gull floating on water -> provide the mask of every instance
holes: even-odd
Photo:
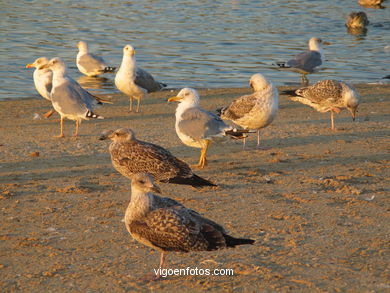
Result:
[[[89,52],[87,42],[81,41],[76,44],[79,50],[77,55],[76,62],[79,71],[85,75],[90,76],[97,76],[104,73],[109,72],[114,72],[116,68],[107,66],[107,65],[104,59]]]
[[[93,118],[103,119],[103,117],[96,114],[92,111],[95,107],[105,101],[92,95],[81,87],[80,85],[66,74],[66,67],[63,61],[59,58],[52,58],[43,68],[51,69],[53,73],[53,83],[50,95],[54,109],[61,115],[60,128],[60,135],[55,137],[64,137],[63,130],[63,122],[65,118],[76,121],[76,128],[74,136],[78,136],[78,128],[82,120],[86,120]]]
[[[128,231],[134,239],[160,252],[160,261],[159,268],[156,278],[160,278],[160,272],[164,265],[165,255],[171,251],[183,252],[198,251],[211,251],[246,244],[253,244],[255,241],[251,239],[237,238],[228,235],[222,226],[202,216],[196,212],[187,208],[178,202],[172,199],[156,195],[152,192],[160,193],[160,189],[155,185],[151,175],[142,173],[140,174],[135,174],[131,182],[131,199],[125,213],[125,224]]]
[[[50,93],[52,86],[52,82],[53,74],[51,70],[46,68],[42,68],[50,61],[45,57],[41,57],[37,59],[32,63],[26,65],[26,68],[35,68],[33,75],[34,84],[36,89],[41,96],[47,100],[51,102]],[[53,109],[44,114],[44,117],[49,118],[55,111]]]
[[[257,130],[257,148],[260,144],[260,129],[269,125],[274,119],[278,110],[278,92],[271,82],[266,79],[262,74],[254,74],[250,79],[249,83],[254,92],[253,94],[240,97],[236,99],[228,106],[221,109],[221,118],[225,120],[230,120],[236,124],[248,130]],[[245,137],[243,146],[245,147],[246,138]]]
[[[355,120],[356,112],[360,101],[360,97],[356,90],[345,82],[332,80],[322,80],[309,87],[304,87],[294,91],[284,91],[285,94],[296,95],[290,99],[310,106],[320,112],[331,112],[331,129],[334,130],[334,112],[338,113],[345,108],[349,110],[352,116],[353,120]]]
[[[349,33],[353,35],[364,35],[368,32],[366,27],[369,23],[367,16],[365,12],[351,12],[347,20],[345,25],[346,25],[348,33]]]
[[[200,98],[198,93],[195,89],[189,88],[183,88],[177,95],[168,99],[168,102],[176,101],[179,102],[176,111],[176,119],[175,128],[178,136],[184,144],[190,146],[190,147],[201,148],[200,158],[197,167],[203,168],[207,165],[206,154],[210,141],[219,138],[227,136],[227,135],[238,138],[243,138],[248,131],[242,130],[237,130],[227,124],[216,115],[203,109],[199,105]]]
[[[308,82],[306,75],[318,71],[320,66],[323,65],[325,60],[323,50],[321,46],[322,40],[314,37],[309,40],[308,44],[309,46],[309,50],[301,53],[297,55],[292,59],[286,62],[278,62],[277,64],[280,69],[285,69],[297,72],[302,74],[302,83],[307,84]]]
[[[123,57],[121,65],[116,75],[115,80],[115,84],[118,89],[125,94],[130,97],[130,111],[132,111],[133,98],[137,100],[137,107],[136,112],[139,112],[140,102],[148,92],[152,92],[160,90],[167,85],[163,84],[154,80],[153,76],[146,71],[142,69],[137,67],[134,48],[130,45],[126,45],[123,50]]]
[[[362,7],[375,8],[383,8],[383,6],[381,4],[385,1],[383,0],[358,0],[359,5],[364,6]]]
[[[124,176],[131,179],[136,173],[148,172],[157,180],[161,182],[169,183],[190,185],[194,187],[211,186],[216,186],[216,185],[194,174],[188,165],[174,156],[167,150],[157,145],[136,139],[134,132],[131,129],[121,128],[114,131],[109,131],[102,134],[99,140],[112,139],[109,150],[114,168]]]

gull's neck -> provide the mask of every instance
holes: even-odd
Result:
[[[133,56],[125,55],[124,53],[121,65],[118,73],[121,74],[123,73],[130,74],[131,77],[135,77],[136,67],[136,60],[134,54]]]
[[[323,50],[321,46],[318,42],[310,42],[309,45],[309,50],[314,51],[316,51],[320,53],[322,61],[324,61],[324,55]]]
[[[151,210],[151,208],[153,201],[153,194],[151,193],[146,193],[137,189],[132,187],[131,192],[131,199],[126,211],[125,216],[126,222],[128,221],[132,221],[143,217],[147,213]]]
[[[184,112],[188,109],[199,106],[199,102],[193,101],[188,101],[182,100],[178,105],[176,109],[176,115],[177,121],[178,121]]]
[[[53,71],[53,87],[57,84],[61,84],[66,76],[66,69],[65,67],[63,68],[56,68],[55,70],[51,70]]]

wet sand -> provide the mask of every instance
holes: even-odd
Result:
[[[390,85],[356,85],[363,98],[355,123],[346,110],[335,117],[337,131],[331,131],[329,116],[281,96],[279,113],[273,124],[261,132],[262,144],[269,150],[255,150],[255,135],[248,142],[248,150],[242,151],[242,141],[229,140],[223,143],[211,145],[208,156],[210,166],[196,173],[218,184],[218,188],[197,190],[186,186],[160,184],[163,194],[175,199],[220,223],[233,235],[256,239],[255,245],[215,252],[171,253],[167,259],[167,268],[234,269],[234,276],[172,276],[156,282],[141,281],[158,266],[158,253],[132,240],[122,221],[130,196],[129,181],[114,170],[110,162],[107,142],[98,141],[98,136],[103,130],[129,127],[134,129],[138,138],[161,145],[190,164],[198,163],[199,150],[182,145],[174,130],[175,104],[167,104],[165,100],[176,92],[166,91],[152,94],[142,102],[140,114],[129,114],[128,99],[120,94],[110,96],[115,103],[97,110],[107,119],[82,122],[78,140],[69,136],[74,130],[74,122],[65,122],[65,139],[51,138],[59,133],[58,114],[49,119],[33,119],[34,113],[43,114],[51,108],[43,98],[0,102],[0,200],[1,204],[0,283],[3,292],[105,292],[162,291],[259,292],[289,291],[300,292],[384,292],[390,290],[390,268],[389,133]],[[210,110],[220,107],[239,95],[249,93],[249,89],[200,90],[203,106]]]

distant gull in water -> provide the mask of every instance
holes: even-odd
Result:
[[[86,120],[93,118],[103,119],[103,117],[96,114],[92,111],[95,107],[103,102],[108,102],[92,95],[81,87],[80,85],[66,74],[66,67],[63,61],[59,58],[53,58],[42,68],[47,68],[53,70],[53,84],[50,96],[54,109],[61,115],[60,130],[60,135],[55,137],[64,137],[63,130],[63,122],[65,118],[76,121],[76,128],[74,136],[78,136],[78,128],[82,120]]]
[[[367,16],[365,12],[351,12],[347,20],[345,25],[346,25],[348,33],[349,33],[353,35],[364,35],[368,32],[366,27],[369,23]]]
[[[277,64],[280,69],[285,69],[297,72],[302,74],[302,83],[307,84],[308,82],[306,75],[318,71],[319,67],[324,64],[325,59],[322,47],[321,48],[322,40],[314,37],[309,40],[308,44],[309,46],[309,50],[301,53],[297,55],[292,59],[286,62],[278,62]]]
[[[183,252],[198,251],[211,251],[226,248],[233,248],[238,245],[253,244],[255,241],[251,239],[237,238],[228,235],[222,226],[202,216],[195,211],[187,208],[175,200],[165,197],[160,197],[152,192],[160,193],[160,189],[154,183],[152,176],[148,174],[141,173],[134,175],[131,184],[131,199],[125,213],[125,224],[128,231],[135,240],[160,252],[160,260],[159,269],[155,271],[157,280],[161,275],[161,270],[164,266],[165,258],[166,254],[171,251]]]
[[[184,144],[190,146],[190,147],[201,148],[201,152],[199,162],[196,166],[202,168],[207,165],[206,154],[210,141],[227,136],[230,136],[238,138],[242,138],[250,131],[241,130],[237,130],[225,123],[221,118],[214,114],[203,109],[199,106],[200,98],[198,93],[195,89],[189,88],[183,88],[177,95],[168,99],[168,102],[176,101],[179,102],[176,111],[176,119],[175,128],[178,136]]]
[[[155,81],[152,75],[151,75],[146,71],[142,69],[137,67],[135,55],[135,49],[130,45],[126,45],[123,49],[123,57],[121,65],[116,75],[115,80],[115,84],[118,89],[125,94],[130,97],[130,111],[132,111],[133,98],[137,100],[137,107],[136,112],[139,112],[140,102],[146,95],[149,92],[153,92],[161,90],[162,88],[166,86],[165,84]]]
[[[383,6],[381,4],[385,1],[383,0],[358,0],[359,5],[364,6],[362,7],[373,8],[383,8]]]
[[[356,112],[360,101],[360,97],[356,90],[345,82],[332,80],[322,80],[311,86],[301,88],[295,91],[284,91],[283,94],[295,95],[291,99],[310,106],[320,112],[331,112],[331,129],[334,130],[334,112],[338,113],[345,108],[349,110],[352,116],[353,120],[355,120]]]
[[[222,108],[220,117],[225,120],[230,120],[236,124],[248,130],[257,130],[257,148],[260,144],[260,129],[269,125],[274,119],[278,111],[278,92],[271,82],[266,79],[263,75],[258,73],[253,75],[250,79],[249,83],[254,92],[253,94],[239,97],[234,100],[229,106]],[[246,137],[244,139],[243,147],[245,148]]]
[[[41,96],[47,100],[51,102],[50,93],[52,86],[52,82],[53,74],[51,70],[46,68],[42,67],[50,61],[45,57],[41,57],[37,59],[32,63],[26,65],[26,68],[35,68],[33,75],[34,84],[36,89]],[[48,118],[56,111],[53,109],[44,114],[44,117]]]
[[[77,44],[79,51],[77,55],[76,62],[79,71],[85,75],[90,76],[97,76],[104,73],[109,72],[114,72],[116,68],[107,66],[106,62],[100,57],[93,54],[89,52],[87,43],[83,41],[79,41]]]
[[[351,12],[347,19],[346,26],[349,28],[365,28],[369,23],[366,13],[361,11],[362,12]]]
[[[131,129],[121,128],[114,131],[107,131],[101,135],[100,140],[111,139],[112,141],[109,147],[113,167],[124,176],[132,179],[134,174],[146,172],[151,174],[157,181],[168,183],[190,185],[194,187],[211,186],[216,186],[215,184],[194,174],[188,165],[174,156],[167,150],[157,145],[136,139],[134,132]]]

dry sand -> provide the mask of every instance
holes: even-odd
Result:
[[[219,184],[218,188],[198,191],[190,187],[160,184],[164,195],[172,197],[225,226],[232,235],[257,239],[256,244],[218,252],[172,253],[167,258],[167,268],[233,268],[235,276],[172,276],[157,282],[145,282],[140,279],[158,266],[158,253],[132,240],[121,221],[130,197],[129,181],[114,170],[110,162],[107,142],[97,141],[102,130],[130,127],[136,131],[138,138],[161,145],[190,164],[197,163],[199,151],[182,145],[174,130],[175,104],[166,104],[165,99],[175,93],[167,91],[153,94],[143,101],[140,114],[128,113],[128,99],[121,95],[111,96],[115,104],[105,106],[98,111],[107,119],[82,122],[78,140],[68,136],[63,139],[51,138],[59,133],[58,114],[49,119],[33,119],[34,113],[42,114],[51,108],[43,98],[0,102],[0,198],[1,206],[0,285],[2,292],[126,292],[155,290],[170,292],[174,290],[195,292],[203,290],[237,292],[273,291],[336,292],[390,292],[389,269],[390,260],[389,145],[390,86],[356,85],[363,98],[354,124],[347,110],[336,116],[336,132],[330,130],[329,113],[323,114],[281,96],[280,111],[274,123],[262,132],[262,144],[270,150],[255,150],[255,136],[248,143],[249,149],[243,152],[241,140],[211,145],[209,153],[209,167],[196,173]],[[203,107],[211,110],[220,107],[239,95],[248,93],[249,89],[200,90]],[[66,121],[65,136],[74,132],[74,122]]]

